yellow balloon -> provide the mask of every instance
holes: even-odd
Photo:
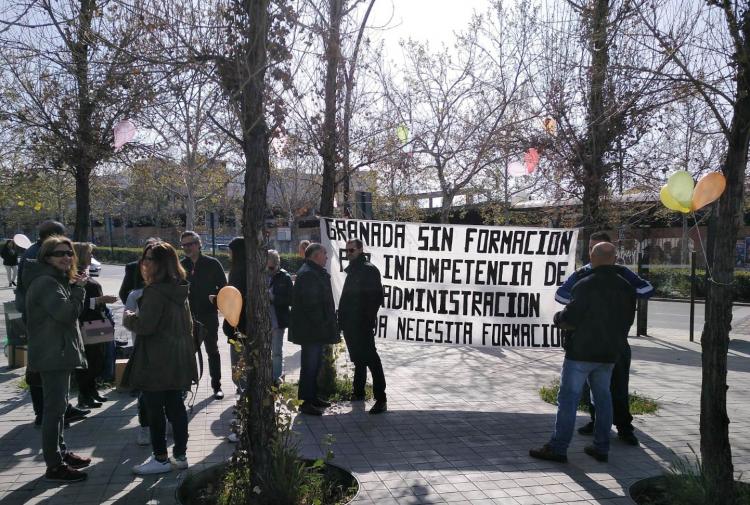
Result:
[[[722,173],[714,172],[705,175],[699,180],[694,190],[691,205],[692,210],[697,210],[711,203],[720,197],[726,187],[726,180]]]
[[[694,184],[692,176],[686,171],[677,171],[670,175],[667,182],[667,186],[670,194],[683,208],[691,206]]]
[[[225,286],[218,292],[217,299],[217,304],[218,308],[232,327],[236,327],[239,322],[240,316],[243,309],[243,304],[242,295],[238,289],[232,286]]]
[[[684,213],[689,213],[691,209],[687,207],[682,206],[670,193],[667,185],[664,185],[660,191],[660,199],[664,206],[672,210],[678,211]]]

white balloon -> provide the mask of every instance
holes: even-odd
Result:
[[[137,132],[136,127],[132,121],[128,120],[124,120],[117,123],[114,127],[114,151],[117,152],[127,143],[133,140]]]
[[[28,249],[32,244],[31,240],[27,236],[23,234],[17,234],[13,236],[13,242],[19,247],[24,249]]]
[[[507,173],[511,176],[516,177],[528,175],[528,172],[525,165],[522,161],[517,161],[517,160],[509,163],[507,167]]]

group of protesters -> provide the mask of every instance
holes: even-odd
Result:
[[[119,384],[137,396],[139,426],[137,444],[152,446],[152,456],[132,469],[135,474],[146,475],[187,468],[188,415],[185,405],[186,392],[200,380],[195,353],[204,346],[214,399],[223,399],[216,295],[228,282],[219,260],[202,254],[199,234],[185,230],[180,238],[183,260],[172,245],[156,237],[147,240],[139,260],[127,264],[119,296],[125,305],[122,323],[133,334],[133,350]],[[28,363],[26,377],[31,393],[36,426],[42,429],[42,450],[47,468],[44,478],[54,482],[75,482],[87,479],[82,469],[90,465],[91,459],[67,450],[63,433],[71,421],[81,419],[108,400],[97,389],[106,375],[110,342],[85,344],[82,335],[88,322],[108,321],[113,332],[115,321],[107,305],[115,302],[117,297],[104,294],[100,284],[87,275],[94,247],[91,243],[76,243],[66,237],[63,224],[47,220],[39,226],[39,240],[21,255],[16,292],[16,304],[23,317],[28,338]],[[322,362],[323,345],[339,341],[339,325],[343,330],[355,367],[353,402],[364,400],[367,367],[373,375],[376,401],[370,413],[386,412],[384,374],[374,343],[375,317],[383,299],[379,271],[362,256],[362,242],[355,240],[348,244],[349,277],[337,316],[329,276],[325,269],[327,253],[321,244],[300,243],[304,263],[293,279],[282,267],[278,251],[267,251],[269,312],[272,329],[272,369],[274,384],[279,385],[283,378],[282,348],[285,329],[291,325],[289,340],[303,346],[299,386],[300,412],[319,416],[330,404],[317,396],[317,374]],[[244,297],[246,289],[245,240],[239,236],[229,243],[230,267],[228,284],[237,288]],[[225,322],[223,331],[227,338],[237,337],[237,331],[245,331],[245,308],[236,329]],[[78,384],[78,406],[69,403],[71,375]],[[237,394],[245,389],[241,374],[233,375]],[[229,349],[233,368],[241,357],[233,345]],[[174,441],[171,459],[168,455],[167,440],[168,425]],[[229,442],[237,442],[237,433],[229,433]]]
[[[185,230],[180,237],[183,260],[172,245],[156,237],[147,240],[139,260],[127,265],[119,296],[124,303],[123,326],[133,333],[133,350],[120,382],[138,396],[139,444],[152,446],[152,456],[132,470],[140,476],[187,468],[188,415],[185,405],[186,392],[200,380],[195,354],[204,343],[214,399],[223,399],[218,332],[217,294],[228,282],[219,260],[202,254],[199,234]],[[101,286],[86,274],[94,245],[74,242],[64,236],[64,226],[56,221],[46,221],[39,227],[39,240],[24,253],[19,264],[16,301],[25,323],[29,342],[27,375],[37,426],[41,427],[47,481],[74,482],[87,478],[82,470],[92,461],[66,449],[63,430],[74,417],[81,418],[107,400],[96,388],[108,361],[107,343],[84,345],[80,326],[88,321],[114,321],[106,304],[115,302],[117,297],[104,295]],[[568,331],[555,430],[550,442],[529,452],[532,457],[564,462],[573,432],[576,406],[585,386],[590,386],[592,421],[578,430],[582,435],[594,435],[594,442],[585,452],[600,461],[607,461],[610,428],[614,420],[620,440],[637,446],[628,405],[629,348],[626,337],[632,322],[636,296],[649,297],[654,288],[624,267],[615,265],[615,249],[606,234],[593,234],[590,244],[591,263],[576,271],[558,291],[556,299],[567,306],[555,316],[555,324]],[[363,242],[356,238],[346,241],[346,278],[337,308],[327,268],[328,252],[320,243],[299,243],[304,262],[294,276],[281,268],[279,253],[270,249],[267,256],[269,313],[272,327],[272,374],[276,386],[283,380],[282,346],[286,328],[290,342],[301,345],[301,364],[298,388],[301,414],[320,415],[332,404],[318,395],[318,378],[326,345],[339,343],[342,332],[354,367],[353,391],[350,401],[364,401],[367,370],[371,372],[375,402],[370,414],[387,412],[386,384],[383,367],[375,345],[376,318],[384,299],[380,271],[368,261]],[[245,241],[241,236],[229,242],[229,283],[246,296]],[[245,303],[236,329],[225,321],[223,331],[229,340],[245,329]],[[79,394],[77,408],[68,403],[71,374],[77,379]],[[232,374],[237,393],[244,391],[243,374]],[[174,436],[173,457],[168,457],[167,426]],[[230,345],[232,367],[238,364],[242,356]],[[237,442],[237,433],[229,433],[229,442]]]

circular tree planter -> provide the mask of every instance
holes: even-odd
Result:
[[[215,503],[205,496],[210,489],[218,490],[221,479],[229,462],[223,462],[211,466],[195,473],[189,473],[176,489],[176,501],[181,505],[210,505]],[[356,477],[346,470],[336,465],[325,462],[326,472],[333,476],[337,483],[346,488],[356,485],[357,490],[351,499],[341,505],[349,504],[356,498],[360,490],[360,485]],[[304,460],[311,464],[313,460]]]
[[[640,505],[658,505],[662,504],[675,503],[676,497],[670,494],[670,480],[667,476],[661,475],[640,480],[632,484],[629,489],[629,495],[634,502]],[[750,493],[750,483],[745,482],[735,481],[735,485],[747,493]],[[672,481],[671,486],[674,490],[676,485]]]

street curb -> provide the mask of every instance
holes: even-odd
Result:
[[[649,300],[663,302],[690,303],[690,299],[680,298],[659,298],[654,297],[647,299]],[[750,307],[750,303],[742,302],[733,302],[733,306],[739,306]],[[696,299],[695,302],[697,303],[704,304],[706,299]]]

